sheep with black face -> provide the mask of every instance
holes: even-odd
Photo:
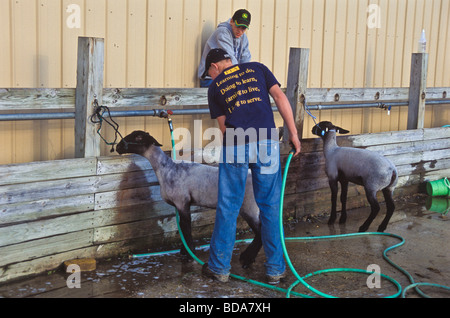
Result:
[[[134,131],[121,140],[116,149],[119,154],[130,153],[138,154],[148,159],[154,170],[160,185],[161,196],[165,202],[177,208],[180,215],[180,227],[190,250],[195,251],[192,237],[190,205],[211,208],[216,208],[218,197],[218,167],[210,166],[193,162],[174,161],[162,151],[161,146],[149,133],[142,131]],[[260,230],[259,210],[254,197],[251,176],[247,180],[244,200],[239,214],[245,219],[255,234],[254,240],[240,256],[241,263],[246,267],[253,263],[262,245]],[[182,253],[187,254],[183,248]]]
[[[364,149],[345,147],[339,147],[336,142],[336,133],[344,134],[349,133],[349,131],[334,125],[331,122],[323,121],[312,128],[312,133],[321,137],[324,144],[323,149],[326,161],[326,173],[328,177],[332,195],[331,197],[332,207],[330,218],[328,224],[334,224],[336,217],[336,206],[338,187],[338,181],[341,185],[341,201],[342,207],[341,216],[339,222],[342,224],[346,222],[346,206],[348,183],[351,182],[360,185],[364,187],[367,199],[371,207],[371,213],[368,218],[359,229],[359,232],[365,232],[378,214],[380,207],[376,196],[377,192],[381,190],[385,199],[387,210],[385,218],[379,226],[377,232],[383,232],[386,228],[388,223],[395,209],[393,197],[393,192],[398,180],[398,176],[397,169],[391,161],[377,153]]]

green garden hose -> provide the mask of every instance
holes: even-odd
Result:
[[[438,284],[422,283],[415,283],[413,277],[405,270],[396,264],[387,257],[387,253],[392,250],[403,245],[405,241],[402,237],[394,234],[378,232],[369,232],[313,237],[293,237],[285,238],[283,226],[283,207],[286,182],[289,166],[294,153],[293,149],[289,154],[283,175],[279,212],[279,228],[281,235],[282,246],[285,259],[290,269],[297,280],[287,289],[282,288],[246,278],[241,276],[230,274],[230,277],[273,290],[285,293],[287,297],[296,296],[307,298],[315,298],[309,295],[298,293],[292,290],[300,283],[309,290],[319,296],[327,298],[334,298],[336,297],[322,292],[309,285],[306,281],[309,277],[327,273],[348,272],[370,275],[374,273],[365,270],[352,268],[334,268],[317,271],[306,275],[302,277],[298,274],[289,257],[286,247],[285,241],[311,241],[348,238],[362,236],[372,236],[376,235],[393,237],[401,241],[400,242],[384,250],[383,254],[383,258],[391,265],[407,276],[411,284],[402,290],[401,285],[394,279],[386,275],[380,273],[380,276],[392,283],[397,289],[396,293],[385,298],[394,298],[400,296],[405,297],[406,291],[414,287],[416,292],[423,297],[430,297],[423,292],[417,287],[424,286],[430,286],[450,290],[450,287]],[[190,250],[186,242],[180,227],[179,216],[179,212],[175,208],[177,226],[183,245],[193,259],[201,265],[205,264]],[[172,121],[168,117],[171,134],[173,159],[176,159],[176,154],[173,133]],[[169,252],[154,253],[135,255],[132,257],[139,257],[165,254]],[[238,242],[250,242],[251,239],[235,241]]]

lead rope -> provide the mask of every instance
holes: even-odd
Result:
[[[94,114],[90,116],[90,121],[95,124],[99,124],[99,128],[97,129],[97,133],[106,144],[112,147],[110,151],[111,153],[115,151],[114,147],[117,143],[118,135],[122,140],[123,138],[119,131],[119,125],[111,116],[109,108],[106,106],[99,106],[96,98],[94,101]],[[102,128],[103,122],[105,122],[111,126],[114,130],[114,141],[109,142],[104,138],[100,132]],[[106,111],[110,120],[103,116]]]

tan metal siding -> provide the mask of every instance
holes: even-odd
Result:
[[[78,36],[105,37],[106,49],[105,86],[112,87],[195,87],[197,83],[195,72],[204,42],[219,22],[226,20],[236,8],[246,7],[253,12],[253,23],[248,33],[253,58],[270,66],[284,84],[287,70],[288,48],[292,46],[310,47],[311,51],[311,66],[310,87],[366,87],[409,86],[410,53],[415,52],[422,28],[426,29],[430,56],[429,80],[432,86],[446,86],[450,81],[440,70],[448,68],[450,63],[444,58],[449,46],[449,0],[397,0],[393,1],[343,0],[264,0],[242,1],[220,0],[56,0],[5,0],[0,2],[1,14],[1,36],[5,49],[0,53],[2,70],[0,77],[2,87],[74,87],[75,83],[76,40]],[[367,28],[368,8],[371,3],[379,5],[381,16],[381,28]],[[81,10],[81,28],[69,28],[67,24],[71,13],[66,11],[70,5],[78,5]]]
[[[1,0],[0,5],[0,39],[3,44],[0,54],[0,87],[74,87],[76,82],[77,36],[105,37],[105,87],[174,87],[189,88],[198,86],[196,71],[204,43],[219,23],[229,18],[236,9],[247,7],[252,14],[252,24],[248,34],[253,60],[262,62],[272,69],[282,85],[286,86],[289,47],[310,47],[309,87],[318,88],[347,87],[409,87],[411,53],[417,52],[417,43],[422,29],[426,30],[429,56],[428,87],[450,87],[450,0],[230,0]],[[0,133],[4,148],[0,156],[0,164],[73,157],[73,123],[70,119],[34,122],[0,122]],[[406,128],[406,111],[404,107],[392,109],[390,117],[380,110],[344,110],[316,112],[319,120],[328,119],[347,127],[354,133],[376,132]],[[123,134],[135,129],[149,130],[169,148],[170,142],[166,124],[161,120],[150,118],[119,119]],[[448,106],[427,107],[426,128],[449,123]],[[203,128],[217,124],[206,116],[176,117],[176,126],[193,129],[193,119],[203,119]],[[380,10],[380,28],[368,28],[369,5],[377,5]],[[69,28],[73,15],[76,8],[80,9],[80,27]],[[307,118],[304,135],[310,137],[311,118]],[[102,152],[107,155],[110,148],[105,146]]]

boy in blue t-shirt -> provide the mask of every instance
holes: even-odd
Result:
[[[301,147],[291,107],[277,80],[269,69],[261,63],[253,62],[233,65],[229,56],[223,49],[212,49],[206,58],[206,69],[213,80],[208,90],[208,100],[211,117],[217,119],[223,135],[222,159],[219,166],[218,200],[215,225],[211,240],[209,261],[204,266],[202,271],[205,275],[224,282],[228,280],[231,259],[236,233],[236,220],[243,202],[248,169],[252,170],[253,189],[256,203],[260,209],[261,237],[266,257],[266,276],[269,283],[276,284],[285,276],[285,268],[279,228],[279,207],[281,191],[281,171],[279,161],[279,144],[269,94],[272,96],[289,132],[290,141],[295,150],[294,156],[299,155]]]

